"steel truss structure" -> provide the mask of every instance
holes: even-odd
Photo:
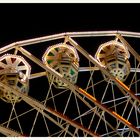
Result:
[[[70,32],[52,35],[16,42],[0,48],[0,57],[4,56],[5,54],[19,55],[27,61],[31,68],[31,73],[26,76],[23,72],[21,78],[21,84],[29,80],[29,94],[23,94],[21,90],[18,90],[17,86],[11,86],[1,81],[0,86],[4,90],[9,91],[8,94],[14,95],[13,98],[17,97],[23,99],[17,103],[16,100],[12,100],[12,102],[8,103],[1,100],[2,104],[1,109],[5,110],[1,117],[0,134],[7,136],[65,136],[73,136],[77,137],[82,136],[94,137],[121,136],[130,136],[128,137],[140,136],[140,107],[139,86],[140,78],[139,73],[140,57],[136,49],[140,39],[140,33],[121,31],[92,31],[88,32]],[[65,43],[72,46],[77,50],[80,59],[79,61],[78,78],[76,83],[72,83],[61,74],[51,67],[48,67],[42,62],[43,50],[47,49],[50,45],[54,45],[60,43]],[[100,44],[104,43],[113,39],[117,38],[128,50],[130,54],[130,73],[125,81],[123,82],[110,73],[94,56]],[[54,78],[57,78],[66,84],[66,88],[59,89],[53,85]],[[93,43],[90,48],[93,52],[89,51],[88,45],[84,47],[84,39]],[[36,84],[38,87],[32,86],[32,81],[41,79],[44,78],[41,83]],[[35,93],[37,89],[40,85],[44,86],[44,89],[39,88],[39,93]],[[12,61],[7,63],[8,65],[12,65],[12,63],[17,62],[14,58]],[[52,75],[51,79],[47,80],[48,73]],[[0,71],[3,66],[2,61],[0,64]],[[18,70],[18,66],[19,65],[13,65],[17,68],[14,72]],[[21,70],[25,70],[25,66],[23,66]],[[95,42],[99,39],[99,43]],[[38,53],[34,54],[35,50]],[[14,74],[15,80],[17,78]],[[27,92],[26,86],[25,91]],[[6,98],[9,99],[9,96]]]

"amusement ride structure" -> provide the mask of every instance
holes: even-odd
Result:
[[[0,130],[1,136],[27,136],[72,137],[92,137],[118,137],[127,136],[131,137],[140,136],[140,91],[139,87],[140,81],[140,57],[139,55],[140,51],[139,47],[140,41],[140,33],[123,31],[89,31],[87,32],[68,32],[31,39],[16,42],[0,48],[0,108],[2,113],[0,116]]]

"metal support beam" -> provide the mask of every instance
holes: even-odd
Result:
[[[15,94],[17,96],[22,97],[23,100],[28,104],[34,108],[39,112],[42,114],[42,112],[44,116],[47,116],[47,112],[48,112],[60,118],[65,121],[69,124],[83,131],[92,136],[97,137],[98,135],[97,133],[93,132],[90,130],[84,127],[80,124],[79,125],[76,121],[72,120],[66,116],[60,113],[49,107],[47,107],[40,102],[35,99],[32,98],[27,95],[23,94],[12,88],[0,82],[0,86],[4,87],[8,90]]]
[[[140,62],[140,56],[139,55],[131,46],[120,34],[115,35],[120,39],[120,40],[128,49],[139,62]]]
[[[79,67],[79,72],[93,71],[95,71],[99,70],[99,68],[95,66],[96,67]],[[130,72],[135,72],[140,73],[140,68],[130,68]]]
[[[45,70],[44,72],[40,72],[31,74],[29,78],[29,79],[33,79],[38,78],[43,76],[47,76],[47,72]],[[77,71],[81,72],[94,71],[96,71],[100,69],[97,67],[79,67],[79,70]],[[140,73],[140,69],[139,68],[135,69],[137,68],[131,68],[130,70],[131,72],[135,72]]]
[[[119,86],[125,90],[125,91],[129,93],[130,96],[140,104],[140,98],[138,96],[137,97],[133,91],[132,91],[122,82],[109,73],[105,68],[106,67],[101,66],[99,62],[86,51],[72,39],[73,38],[67,37],[67,40],[80,52],[90,61],[94,64],[96,65],[94,66],[97,66],[105,75],[109,77],[115,82],[117,86]]]
[[[22,40],[24,41],[18,41],[10,44],[4,47],[0,48],[0,54],[5,52],[14,48],[18,48],[18,46],[25,46],[34,44],[41,43],[53,40],[61,39],[65,37],[65,36],[76,37],[94,37],[109,36],[116,36],[116,34],[121,34],[123,36],[127,37],[131,37],[140,38],[140,33],[136,32],[120,31],[115,30],[111,31],[95,31],[79,32],[70,32],[62,33],[51,35],[49,35],[45,36],[32,39]]]
[[[122,36],[131,37],[140,38],[140,33],[133,32],[119,31],[93,31],[89,32],[71,32],[58,34],[31,39],[17,42],[11,44],[1,48],[0,50],[0,54],[4,53],[5,52],[14,48],[18,48],[23,54],[29,58],[34,61],[34,60],[42,67],[47,71],[51,73],[60,79],[67,84],[68,84],[70,89],[74,92],[75,90],[77,91],[93,102],[99,107],[103,110],[104,110],[114,117],[119,120],[123,123],[127,125],[130,129],[134,131],[139,135],[140,135],[140,131],[129,122],[117,114],[117,113],[110,110],[106,107],[101,104],[101,103],[91,96],[92,97],[88,96],[91,95],[82,89],[76,86],[75,86],[68,81],[62,77],[62,75],[56,72],[52,69],[51,68],[47,68],[37,59],[24,49],[19,47],[45,42],[52,40],[61,39],[65,37],[66,36],[71,36],[69,37],[68,37],[69,42],[75,46],[79,51],[93,63],[102,71],[114,81],[115,81],[116,84],[122,88],[127,92],[128,92],[131,97],[135,100],[140,103],[140,99],[125,85],[120,81],[113,76],[108,73],[104,67],[100,66],[100,64],[90,55],[86,52],[75,42],[70,37],[90,37],[109,36],[115,36],[116,34],[120,34],[122,35],[121,38],[122,39],[124,44],[128,45],[128,48],[131,53],[136,57],[139,62],[140,62],[140,58],[139,56],[132,47],[128,44],[127,43]],[[44,76],[45,75],[45,71],[41,73],[31,75],[31,78],[35,78],[37,77]],[[81,71],[85,70],[86,69],[81,69]],[[90,70],[92,69],[87,69]]]
[[[113,111],[109,109],[105,106],[103,105],[92,96],[88,93],[82,89],[74,85],[67,80],[68,79],[63,78],[63,76],[51,68],[50,67],[46,67],[42,62],[30,53],[24,49],[23,48],[19,48],[19,52],[20,50],[21,52],[22,53],[27,57],[43,68],[48,72],[49,72],[54,75],[61,80],[67,84],[69,89],[75,93],[75,90],[79,93],[83,95],[95,104],[100,108],[108,113],[115,118],[119,120],[125,125],[127,125],[130,129],[134,131],[140,136],[140,131],[134,126],[129,122],[122,117],[120,115]]]
[[[43,76],[47,76],[47,72],[45,71],[46,72],[42,72],[31,74],[29,79],[31,79],[38,78]]]
[[[23,137],[23,135],[13,130],[0,125],[0,133],[1,133],[6,136],[9,137]]]

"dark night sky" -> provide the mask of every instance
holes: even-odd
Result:
[[[93,31],[112,30],[116,30],[131,31],[140,32],[140,22],[139,18],[140,12],[140,4],[96,4],[92,3],[88,4],[85,3],[81,4],[49,4],[46,3],[42,4],[0,4],[0,48],[13,42],[31,38],[43,36],[59,33],[65,32],[82,31]],[[35,87],[39,90],[41,90],[41,87]]]
[[[139,11],[140,5],[138,4],[93,4],[95,3],[88,4],[82,3],[84,4],[49,4],[0,4],[0,46],[16,41],[25,39],[30,38],[63,32],[76,31],[83,31],[106,30],[119,30],[136,31],[140,31]]]

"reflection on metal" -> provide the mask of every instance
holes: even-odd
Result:
[[[115,40],[111,41],[110,41],[103,44],[99,46],[99,47],[96,53],[95,57],[101,64],[102,65],[115,77],[123,82],[124,81],[125,81],[128,76],[130,72],[130,64],[128,60],[128,59],[130,56],[130,55],[126,47],[121,43]],[[103,74],[105,78],[106,79],[107,79],[105,75]]]
[[[8,54],[6,54],[0,58],[0,82],[1,82],[9,86],[9,87],[13,87],[13,88],[18,90],[19,91],[24,94],[28,94],[29,85],[29,81],[28,79],[30,75],[30,67],[28,63],[21,57],[16,55]],[[21,101],[21,98],[17,96],[15,96],[12,92],[5,89],[5,87],[0,86],[0,98],[4,101],[10,103],[17,102]]]
[[[59,73],[65,78],[72,83],[75,84],[77,80],[79,64],[79,58],[76,50],[71,46],[63,43],[64,44],[59,44],[52,46],[48,48],[43,56],[43,62],[47,67],[51,67],[52,68]],[[55,87],[60,88],[66,88],[68,85],[63,82],[58,78],[55,77],[53,83]],[[53,78],[53,75],[50,73],[48,73],[48,80],[51,82]]]

